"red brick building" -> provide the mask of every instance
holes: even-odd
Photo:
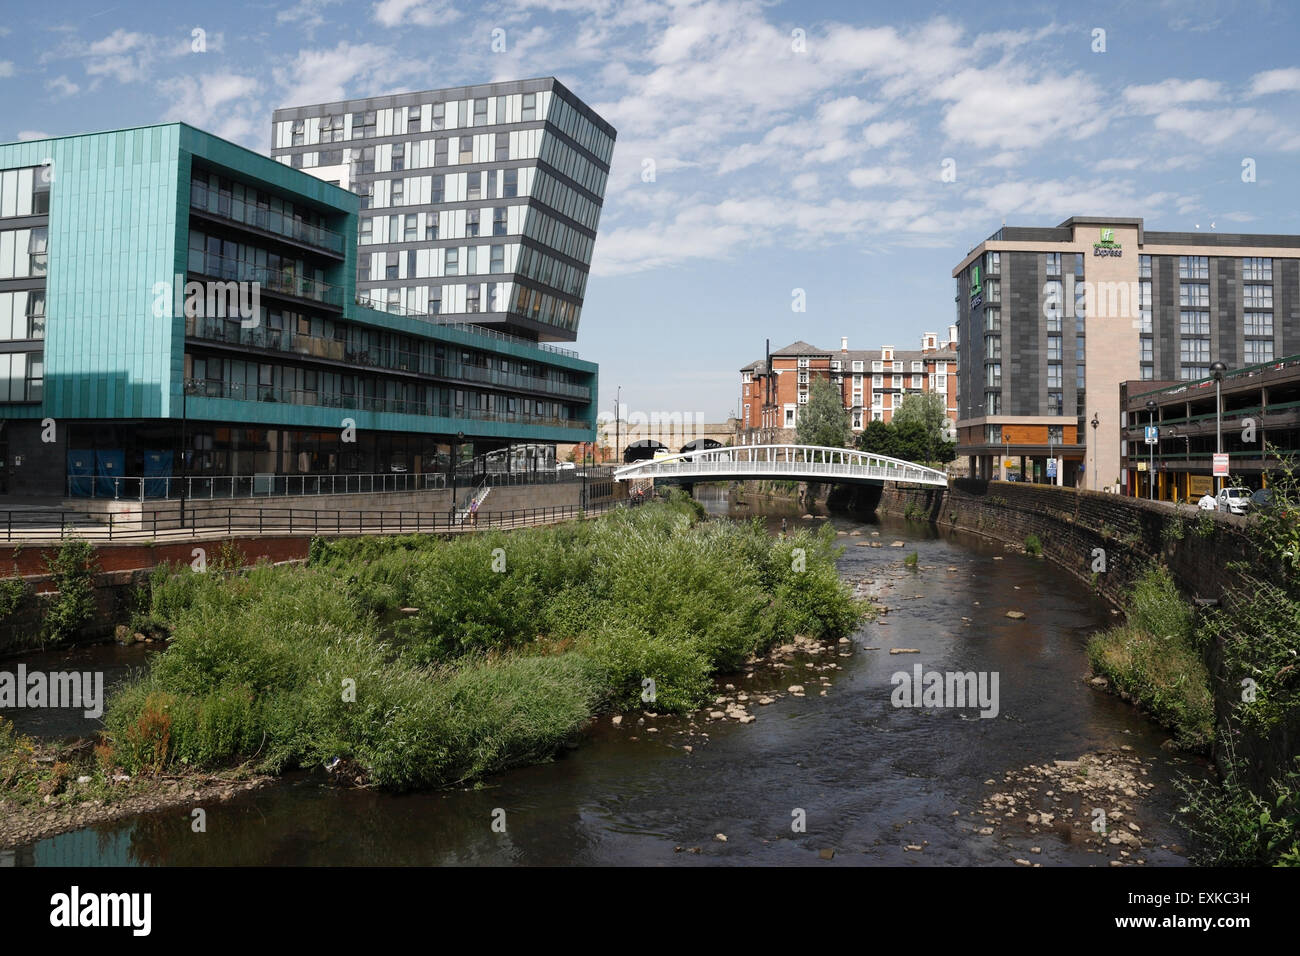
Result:
[[[889,422],[906,394],[936,391],[944,395],[949,418],[955,423],[957,415],[957,340],[955,327],[950,327],[947,341],[940,340],[938,333],[924,333],[919,350],[903,350],[888,346],[873,350],[849,350],[847,338],[842,338],[839,351],[821,349],[799,340],[741,368],[741,390],[738,439],[740,443],[778,443],[796,440],[797,409],[808,402],[814,379],[828,378],[839,387],[853,432],[858,433],[873,419]]]

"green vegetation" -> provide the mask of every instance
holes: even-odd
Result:
[[[759,523],[702,522],[697,504],[678,494],[667,502],[611,513],[602,520],[444,540],[418,536],[314,541],[308,567],[257,566],[242,574],[169,569],[151,581],[147,616],[168,626],[173,639],[145,676],[110,699],[105,731],[118,764],[134,772],[246,765],[271,772],[341,761],[373,785],[399,790],[460,782],[551,755],[601,710],[651,706],[658,711],[685,711],[706,701],[714,673],[736,668],[755,655],[800,633],[823,638],[849,630],[865,613],[836,574],[834,532],[828,527],[772,539]]]
[[[906,567],[913,569],[917,568],[919,560],[919,554],[916,552],[912,552],[906,556],[904,563]]]
[[[796,431],[799,442],[806,445],[833,447],[846,447],[852,435],[848,412],[844,409],[842,395],[839,389],[826,378],[816,377],[811,388],[808,403],[799,409],[796,422]]]
[[[94,611],[94,576],[98,569],[93,546],[87,540],[71,539],[62,544],[57,552],[43,554],[54,587],[58,593],[46,610],[44,617],[44,627],[47,638],[56,643],[76,635],[92,618]]]
[[[1043,546],[1041,541],[1036,534],[1031,533],[1025,537],[1024,548],[1027,554],[1034,556],[1040,556],[1043,552]]]
[[[938,393],[917,393],[906,396],[889,423],[875,420],[869,422],[858,438],[857,446],[860,450],[920,463],[939,465],[955,460],[955,442],[948,439],[949,426],[943,399]]]
[[[1226,762],[1228,769],[1221,781],[1195,780],[1185,777],[1175,782],[1184,800],[1177,812],[1196,840],[1194,859],[1199,864],[1209,866],[1242,866],[1261,865],[1300,866],[1300,773],[1290,770],[1283,781],[1273,780],[1266,798],[1256,794],[1240,779],[1241,761],[1231,750]]]
[[[1146,571],[1134,586],[1129,597],[1127,625],[1093,636],[1087,650],[1093,671],[1108,678],[1114,686],[1174,732],[1176,742],[1186,750],[1207,751],[1213,736],[1214,712],[1208,672],[1192,639],[1192,610],[1182,598],[1166,568],[1158,567]]]

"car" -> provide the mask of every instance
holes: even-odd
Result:
[[[1242,487],[1222,488],[1216,497],[1217,510],[1233,514],[1244,515],[1250,506],[1251,498],[1251,489]]]
[[[557,462],[556,466],[557,470],[573,470],[577,467],[574,462],[563,461]]]
[[[1275,502],[1275,497],[1272,488],[1265,487],[1257,490],[1251,495],[1250,502],[1251,509],[1264,509],[1272,507]]]

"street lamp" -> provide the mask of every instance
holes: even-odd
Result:
[[[1092,443],[1093,471],[1093,490],[1096,490],[1096,454],[1097,432],[1100,422],[1097,414],[1095,411],[1091,423],[1094,435]]]
[[[1149,495],[1149,500],[1154,500],[1154,453],[1155,443],[1148,436],[1149,458],[1149,469],[1148,473]],[[1149,426],[1154,428],[1154,418],[1157,407],[1157,403],[1151,398],[1145,403],[1149,413]]]
[[[1215,382],[1216,398],[1216,455],[1222,454],[1222,428],[1221,383],[1227,367],[1222,361],[1217,361],[1211,365],[1211,371]],[[1214,481],[1216,494],[1222,490],[1219,476],[1215,476]]]

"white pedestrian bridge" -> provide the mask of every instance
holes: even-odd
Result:
[[[851,449],[788,444],[770,445],[745,445],[688,452],[630,463],[615,470],[614,479],[622,481],[656,479],[670,479],[688,481],[775,479],[880,485],[886,482],[906,482],[946,488],[948,480],[945,472],[881,455]]]

